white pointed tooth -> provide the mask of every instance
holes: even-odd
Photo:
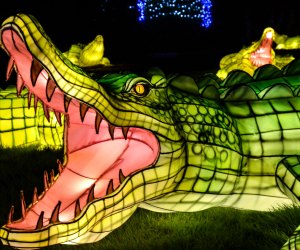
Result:
[[[19,96],[24,88],[24,82],[21,76],[21,75],[18,74],[17,77],[17,81],[16,85],[17,89],[17,96]]]
[[[6,73],[6,80],[9,80],[10,77],[13,69],[14,67],[14,60],[11,56],[9,59],[9,60]]]

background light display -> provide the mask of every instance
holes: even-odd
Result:
[[[136,6],[138,10],[139,14],[138,20],[142,22],[148,19],[154,19],[167,16],[175,16],[181,18],[195,20],[201,20],[201,26],[207,28],[211,26],[212,20],[211,10],[212,4],[210,0],[198,0],[194,1],[180,0],[163,0],[159,1],[151,0],[137,0]],[[130,7],[133,8],[133,6]]]

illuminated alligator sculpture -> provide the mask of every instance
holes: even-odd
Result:
[[[217,73],[217,76],[222,79],[225,79],[230,72],[234,70],[242,70],[248,73],[252,76],[255,70],[259,67],[268,64],[273,64],[279,68],[283,67],[290,62],[296,58],[292,55],[279,55],[275,54],[273,47],[273,43],[277,44],[276,48],[282,48],[288,40],[286,35],[280,35],[271,27],[265,28],[261,37],[258,41],[254,42],[248,47],[243,48],[239,52],[230,54],[223,57],[220,61],[220,68]],[[293,39],[293,43],[295,43],[295,39]]]
[[[74,64],[79,66],[84,67],[99,65],[110,65],[110,60],[106,57],[104,57],[104,39],[102,35],[97,35],[93,41],[86,45],[80,43],[71,45],[70,49],[68,51],[64,52],[64,55]]]
[[[27,205],[22,197],[22,219],[14,219],[13,208],[9,214],[7,224],[0,228],[0,237],[3,244],[18,248],[40,248],[57,244],[84,244],[98,241],[123,224],[139,207],[160,212],[191,212],[219,206],[267,211],[281,205],[298,204],[300,193],[299,173],[300,137],[300,102],[299,98],[300,84],[300,60],[294,60],[281,70],[270,64],[257,68],[253,77],[242,71],[234,71],[223,81],[210,73],[195,81],[187,76],[167,77],[159,70],[152,70],[144,78],[132,73],[121,72],[102,75],[87,72],[69,61],[53,44],[36,19],[29,15],[19,14],[4,20],[1,30],[1,45],[10,57],[8,71],[14,68],[18,74],[17,89],[25,88],[50,110],[64,114],[64,162],[58,162],[59,174],[49,179],[45,174],[45,191],[39,195],[34,191],[32,204]],[[299,246],[299,226],[281,249],[294,249]]]

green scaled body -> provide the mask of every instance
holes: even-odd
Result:
[[[19,14],[9,18],[3,23],[0,31],[2,47],[10,57],[8,69],[14,68],[18,74],[17,91],[11,91],[12,98],[7,105],[11,93],[0,94],[0,123],[1,143],[6,142],[8,146],[36,143],[63,146],[65,154],[64,164],[59,165],[59,173],[49,181],[46,175],[44,191],[27,207],[22,206],[22,218],[16,220],[11,211],[7,224],[0,228],[0,238],[3,243],[18,248],[41,248],[57,244],[84,244],[98,241],[123,224],[138,207],[160,212],[191,212],[219,206],[266,211],[281,205],[298,204],[300,195],[299,177],[300,133],[300,101],[299,96],[300,74],[300,60],[294,60],[280,70],[274,66],[268,64],[256,69],[253,77],[242,71],[231,71],[224,81],[212,74],[205,74],[199,80],[186,76],[166,76],[161,70],[153,69],[141,76],[136,72],[115,72],[111,74],[90,71],[73,63],[57,49],[35,18],[29,15]],[[44,111],[44,115],[27,110],[27,95],[20,93],[24,86],[36,99],[36,109]],[[281,249],[300,249],[299,227]],[[16,112],[23,123],[19,128],[23,135],[20,141],[14,126],[14,107],[22,108]],[[33,138],[29,138],[29,131],[32,127],[36,131]]]

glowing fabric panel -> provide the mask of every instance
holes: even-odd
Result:
[[[61,147],[63,143],[63,127],[59,124],[55,115],[52,111],[47,118],[45,115],[44,110],[41,104],[34,104],[34,99],[28,101],[28,92],[25,88],[19,95],[15,86],[9,86],[4,90],[0,90],[0,146],[7,147],[22,146],[32,144],[37,144],[46,146]]]
[[[59,129],[64,128],[63,142],[64,152],[64,162],[58,162],[58,173],[43,174],[44,188],[42,194],[34,193],[31,205],[25,204],[24,195],[21,195],[21,218],[15,218],[13,209],[9,212],[7,224],[0,227],[0,238],[3,244],[18,248],[40,248],[57,244],[83,244],[98,241],[123,224],[139,207],[159,212],[193,212],[216,206],[227,206],[244,209],[267,210],[283,204],[290,205],[299,201],[300,131],[299,104],[300,82],[300,60],[293,60],[281,70],[268,62],[273,60],[272,53],[251,75],[243,70],[231,71],[224,80],[212,74],[208,74],[197,80],[187,76],[167,76],[157,68],[150,69],[143,77],[133,72],[89,72],[75,64],[57,49],[35,18],[29,15],[19,14],[5,20],[0,30],[1,46],[10,57],[8,69],[14,68],[18,74],[17,90],[24,88],[39,101],[42,112],[25,111],[26,103],[21,95],[20,106],[15,94],[11,100],[8,94],[2,94],[0,116],[1,128],[8,129],[8,136],[0,135],[13,146],[17,145],[17,134],[14,128],[20,125],[21,133],[35,127],[35,137],[29,140],[56,144],[60,134]],[[281,249],[296,249],[300,244],[298,227]],[[23,124],[15,126],[15,106]],[[255,51],[252,57],[256,60],[264,51]],[[27,131],[20,142],[29,141]],[[267,47],[272,43],[268,40],[262,43]],[[271,38],[268,30],[266,40]],[[60,128],[60,117],[64,118]],[[50,125],[44,122],[48,117]]]

